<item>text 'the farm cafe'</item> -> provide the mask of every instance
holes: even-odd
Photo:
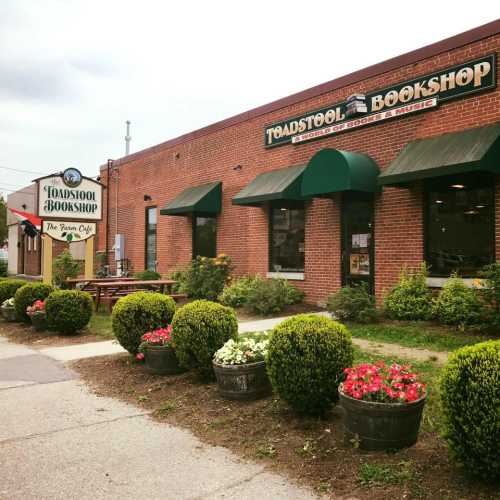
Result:
[[[38,216],[42,221],[42,270],[43,282],[52,283],[52,242],[56,240],[68,243],[80,241],[85,241],[85,278],[89,279],[93,277],[94,240],[96,233],[96,223],[102,219],[102,195],[103,185],[99,182],[84,176],[75,168],[68,168],[63,172],[36,179],[38,198]]]

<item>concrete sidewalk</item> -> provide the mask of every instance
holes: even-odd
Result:
[[[10,500],[51,499],[131,499],[214,500],[233,497],[245,500],[316,499],[316,495],[291,483],[281,476],[265,471],[262,465],[241,460],[225,449],[206,445],[187,431],[155,422],[137,408],[115,400],[94,395],[77,379],[77,375],[61,363],[35,350],[11,344],[0,338],[0,414],[2,418],[0,429],[0,468],[2,475],[0,499]]]

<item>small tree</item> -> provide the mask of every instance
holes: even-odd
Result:
[[[81,270],[81,263],[73,258],[69,250],[66,249],[56,257],[53,262],[53,284],[62,289],[68,288],[67,279],[70,278],[76,278],[79,274]]]

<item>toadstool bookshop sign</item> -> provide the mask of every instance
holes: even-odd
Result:
[[[70,222],[66,221],[44,220],[42,223],[42,227],[43,233],[48,235],[53,239],[65,242],[72,242],[83,241],[95,235],[96,233],[96,223],[92,222]]]
[[[496,87],[496,53],[488,55],[426,75],[365,94],[354,94],[344,101],[266,126],[264,130],[264,146],[269,148],[290,143],[296,144],[354,129],[367,125],[435,108],[442,103],[452,99],[462,98],[472,94]]]
[[[80,171],[75,168],[68,168],[62,173],[36,179],[38,186],[38,216],[43,219],[102,220],[102,197],[103,185],[95,180],[83,176]]]

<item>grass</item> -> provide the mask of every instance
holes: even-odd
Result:
[[[382,464],[375,462],[365,462],[360,465],[358,473],[358,480],[363,487],[370,487],[394,484],[403,484],[414,479],[414,472],[412,469],[412,461],[402,461],[395,465]]]
[[[107,313],[99,312],[93,314],[90,321],[88,328],[90,333],[94,334],[101,337],[108,339],[113,339],[114,337],[111,326],[111,315]]]
[[[452,351],[465,346],[474,344],[490,339],[482,335],[462,332],[448,328],[436,326],[423,322],[410,323],[396,324],[392,323],[358,324],[352,323],[348,325],[353,337],[364,339],[398,344],[405,347],[410,347],[424,348],[436,351]]]

